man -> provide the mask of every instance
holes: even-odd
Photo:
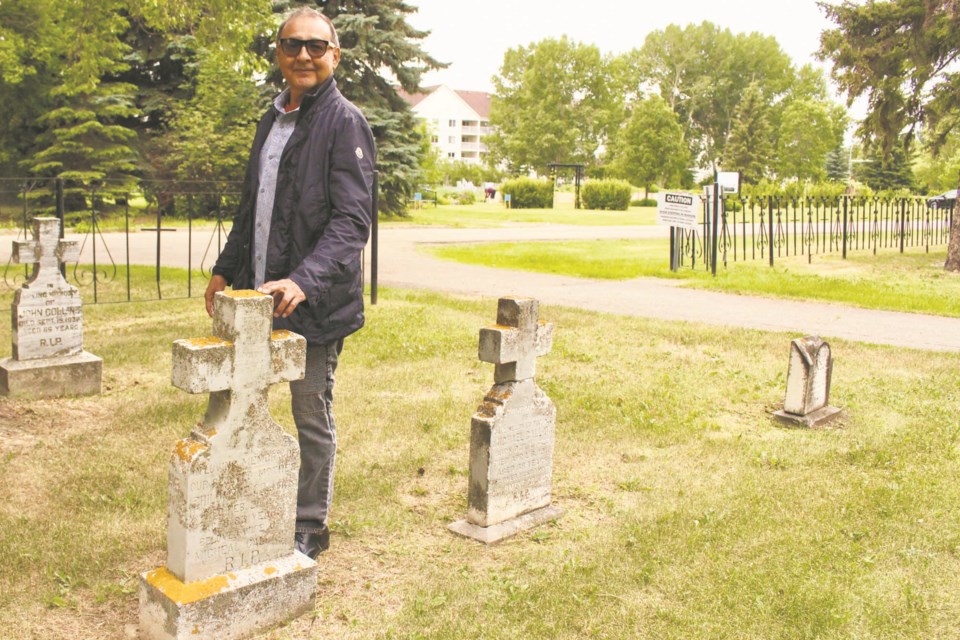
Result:
[[[278,30],[276,55],[286,86],[258,125],[246,173],[241,202],[225,246],[214,267],[205,295],[207,312],[212,316],[214,295],[230,284],[234,289],[255,288],[274,297],[274,329],[288,329],[304,336],[308,342],[305,379],[291,382],[292,411],[299,435],[301,465],[299,474],[295,547],[312,558],[329,547],[328,512],[332,501],[336,434],[332,407],[334,375],[344,338],[364,325],[360,255],[370,232],[375,146],[372,133],[362,113],[339,93],[333,75],[342,55],[333,22],[312,8],[294,9]]]

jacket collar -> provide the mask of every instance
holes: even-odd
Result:
[[[323,102],[323,99],[333,94],[336,87],[336,81],[331,73],[331,76],[309,93],[305,94],[301,102],[300,108],[301,112],[309,111],[314,104]]]

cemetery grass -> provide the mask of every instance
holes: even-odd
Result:
[[[814,431],[779,428],[767,415],[782,404],[789,339],[795,336],[621,317],[544,306],[540,318],[556,323],[553,352],[538,361],[538,382],[558,407],[553,495],[565,517],[492,548],[453,536],[444,527],[465,514],[470,417],[492,381],[492,366],[476,361],[477,331],[495,319],[496,301],[381,289],[379,305],[368,307],[368,326],[348,340],[337,375],[337,410],[340,445],[331,550],[321,556],[316,611],[263,637],[275,640],[315,638],[669,638],[943,638],[960,636],[960,487],[958,354],[931,353],[835,341],[832,403],[845,412],[830,428]],[[104,358],[104,396],[61,400],[0,400],[0,637],[124,639],[135,635],[138,574],[163,564],[165,558],[166,466],[173,444],[201,419],[207,398],[178,391],[169,383],[173,339],[209,335],[211,326],[199,299],[84,307],[85,348]],[[288,391],[280,384],[271,393],[271,413],[292,434]],[[10,345],[10,323],[0,321],[0,344]]]
[[[740,294],[842,303],[865,308],[960,317],[960,277],[943,269],[947,249],[933,249],[928,253],[921,248],[909,249],[903,254],[890,250],[876,253],[850,252],[846,261],[838,254],[815,254],[809,264],[806,256],[777,257],[772,269],[765,260],[733,261],[731,256],[726,266],[720,265],[716,277],[705,271],[699,257],[697,269],[690,269],[689,262],[676,273],[669,271],[669,246],[667,240],[605,240],[509,243],[486,243],[433,246],[425,250],[441,258],[485,266],[597,279],[628,279],[640,277],[654,277],[675,280],[679,285]]]
[[[626,211],[575,210],[572,203],[558,202],[553,209],[506,209],[502,203],[485,202],[469,205],[440,205],[435,207],[430,203],[419,209],[410,208],[404,217],[382,218],[381,224],[389,226],[426,225],[464,228],[493,227],[503,226],[509,223],[540,224],[561,224],[587,226],[617,226],[654,225],[656,220],[656,207],[632,207]]]

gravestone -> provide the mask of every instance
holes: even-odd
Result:
[[[538,301],[530,298],[500,298],[498,305],[497,324],[480,330],[478,359],[495,364],[494,383],[474,416],[471,425],[470,466],[467,517],[448,526],[452,532],[490,544],[559,517],[563,511],[551,505],[551,483],[556,411],[552,402],[534,380],[536,357],[549,353],[552,345],[553,325],[538,321]]]
[[[187,437],[177,442],[170,459],[166,565],[142,575],[140,595],[140,625],[142,638],[244,638],[314,609],[317,563],[294,549],[294,536],[299,450],[296,439],[283,431],[268,413],[268,388],[273,384],[303,377],[307,347],[303,337],[286,331],[272,331],[273,298],[253,291],[216,293],[212,337],[177,341],[173,345],[172,385],[191,393],[210,393],[204,421]]]
[[[783,409],[773,414],[778,420],[788,425],[810,427],[817,427],[840,415],[840,409],[828,405],[832,371],[832,358],[829,344],[814,335],[792,340],[787,376],[785,401]]]
[[[79,290],[68,283],[60,273],[60,263],[78,259],[79,253],[77,242],[60,240],[60,219],[52,217],[36,217],[34,221],[33,240],[13,242],[13,258],[16,263],[33,265],[32,276],[15,293],[12,308],[12,357],[0,360],[0,395],[46,397],[101,394],[102,385],[102,359],[83,350],[82,335],[82,310]]]

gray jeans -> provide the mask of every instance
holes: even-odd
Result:
[[[290,382],[292,413],[298,431],[301,463],[299,473],[297,505],[297,525],[308,527],[325,526],[333,495],[334,470],[336,447],[336,431],[333,410],[334,375],[343,343],[343,339],[323,345],[309,345],[307,351],[305,375],[303,379]]]

